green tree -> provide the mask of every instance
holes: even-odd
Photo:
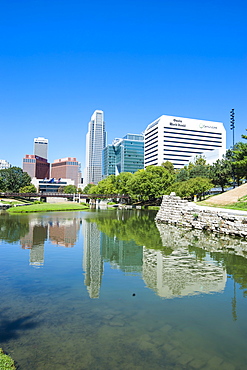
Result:
[[[191,197],[193,193],[189,186],[188,181],[190,180],[186,180],[184,181],[176,182],[170,186],[166,189],[165,194],[171,195],[170,194],[174,191],[176,195],[182,198],[187,198]]]
[[[176,194],[182,198],[189,198],[193,200],[194,195],[197,195],[201,200],[201,198],[204,194],[206,192],[213,187],[213,185],[210,180],[205,178],[199,177],[195,178],[192,178],[186,181],[178,182],[176,182],[167,189],[166,190],[166,194],[170,194],[171,192],[175,192]]]
[[[174,176],[169,173],[168,170],[161,166],[148,166],[145,170],[143,169],[137,171],[133,176],[127,183],[129,187],[129,193],[132,199],[137,200],[153,200],[158,198],[162,196],[169,185],[170,186],[174,181]]]
[[[247,139],[247,135],[242,134],[242,136],[241,134],[242,138]],[[247,129],[246,128],[246,130],[247,130]]]
[[[85,186],[83,190],[83,194],[89,194],[90,193],[90,189],[94,186],[96,186],[94,184],[90,183],[89,184]]]
[[[20,188],[31,184],[31,177],[19,167],[11,167],[7,169],[0,170],[0,186],[2,191],[5,192],[11,192],[18,193]]]
[[[210,170],[210,178],[211,178],[214,185],[218,185],[221,186],[222,192],[224,192],[224,187],[231,181],[232,171],[232,164],[230,160],[223,157],[222,159],[218,159],[216,162],[211,165]]]
[[[63,193],[68,194],[72,194],[77,193],[77,187],[74,185],[68,185],[63,188]]]
[[[186,181],[190,178],[189,176],[189,172],[187,166],[184,166],[184,167],[175,171],[175,176],[176,174],[175,181],[177,182]]]
[[[233,151],[233,159],[232,163],[234,171],[238,177],[242,178],[246,178],[247,174],[247,143],[239,142],[236,144],[235,145]],[[246,135],[242,135],[243,138],[246,138]]]
[[[100,181],[97,186],[97,193],[100,194],[105,194],[107,195],[112,194],[116,194],[116,177],[115,175],[111,175],[106,178]]]
[[[243,178],[245,177],[245,172],[244,174],[242,168],[238,166],[234,166],[234,153],[232,149],[228,149],[226,152],[226,159],[227,159],[231,162],[232,166],[232,179],[237,182],[237,185],[240,186]]]
[[[88,188],[88,194],[105,194],[106,196],[112,194],[117,194],[116,185],[116,177],[115,175],[111,175],[106,178],[102,180],[96,185],[90,186],[90,188]]]
[[[90,187],[88,193],[89,194],[99,194],[99,192],[98,185],[94,185]]]
[[[129,186],[129,182],[134,175],[132,173],[128,172],[123,172],[116,176],[116,183],[115,181],[116,190],[117,194],[124,195],[128,195],[130,190]]]
[[[19,191],[21,193],[37,193],[37,189],[36,188],[33,184],[31,184],[20,188]]]
[[[175,175],[175,171],[173,163],[169,161],[166,161],[162,163],[161,166],[168,170],[168,171],[171,175]]]
[[[1,175],[1,170],[0,173],[0,192],[4,192],[4,181],[2,176]]]
[[[189,188],[193,189],[192,190],[192,194],[190,195],[197,195],[200,200],[203,195],[204,197],[204,193],[211,189],[213,187],[213,183],[208,179],[203,177],[195,177],[197,178],[192,178],[189,180],[188,181]]]
[[[194,162],[190,162],[188,166],[189,178],[197,178],[195,177],[209,178],[210,176],[210,165],[208,164],[207,163],[205,158],[201,156],[196,156]]]

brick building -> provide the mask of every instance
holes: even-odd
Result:
[[[47,159],[40,157],[36,155],[26,155],[23,159],[23,171],[28,173],[31,178],[43,179],[51,177],[50,176],[50,163],[48,163]]]
[[[75,157],[65,157],[67,158],[58,159],[54,161],[55,162],[51,164],[51,177],[57,179],[61,178],[66,179],[70,179],[74,181],[74,184],[77,188],[80,183],[80,179],[81,175],[80,170],[80,164],[76,159]]]

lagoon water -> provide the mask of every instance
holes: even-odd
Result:
[[[0,213],[0,283],[1,289],[0,312],[0,346],[16,360],[20,370],[52,370],[171,369],[246,369],[247,359],[247,257],[240,251],[226,250],[221,246],[228,241],[220,237],[213,239],[210,235],[163,225],[156,225],[154,221],[155,212],[139,211],[98,210],[86,212],[67,212],[21,215],[10,215],[5,212]],[[217,242],[222,249],[217,251]],[[241,243],[235,238],[234,243]]]

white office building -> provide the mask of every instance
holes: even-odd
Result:
[[[96,110],[93,114],[90,121],[88,125],[88,132],[86,136],[86,157],[85,180],[85,185],[90,184],[88,183],[98,184],[98,182],[102,180],[102,151],[106,144],[106,137],[104,117],[104,113],[100,110]]]
[[[46,139],[42,137],[37,137],[39,138],[34,138],[34,155],[47,159],[48,159],[48,139]]]
[[[150,165],[161,165],[163,162],[168,161],[172,162],[175,168],[181,168],[185,165],[194,160],[195,156],[202,156],[211,164],[222,157],[226,151],[226,132],[222,122],[216,122],[163,115],[148,125],[144,133],[144,164],[145,168]]]
[[[0,170],[5,169],[7,169],[11,167],[10,163],[5,160],[1,159],[0,160]]]

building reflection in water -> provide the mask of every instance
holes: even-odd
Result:
[[[43,225],[39,220],[35,219],[33,219],[29,224],[29,231],[25,236],[20,238],[20,242],[22,246],[23,249],[30,249],[29,262],[29,264],[38,267],[42,266],[44,263],[44,242],[47,238],[47,235],[48,225]]]
[[[161,230],[156,229],[156,231],[161,237],[164,248],[161,250],[148,248],[144,246],[139,246],[132,240],[119,240],[116,236],[112,237],[99,230],[100,225],[95,222],[91,222],[83,221],[84,245],[84,249],[83,268],[85,272],[85,283],[91,298],[99,298],[99,295],[103,271],[103,262],[109,262],[112,269],[120,269],[127,274],[141,274],[146,286],[154,291],[159,296],[165,298],[172,298],[199,294],[203,293],[206,294],[223,291],[225,287],[227,278],[226,270],[205,251],[200,249],[198,244],[194,242],[197,247],[197,253],[188,247],[193,244],[190,239],[186,240],[183,229],[172,229],[169,225],[162,234]],[[203,246],[207,245],[207,239]]]
[[[113,238],[109,237],[105,234],[102,233],[102,248],[101,246],[103,261],[109,262],[112,268],[116,269],[120,269],[124,272],[129,275],[134,275],[142,272],[143,256],[143,247],[135,245],[132,241],[124,241],[117,238]]]
[[[77,233],[80,227],[80,219],[76,218],[72,218],[74,219],[68,220],[67,219],[54,221],[49,226],[49,238],[52,242],[54,244],[58,246],[67,247],[72,247],[76,244],[77,238]]]
[[[44,262],[44,244],[46,240],[51,240],[52,243],[58,246],[67,247],[72,247],[75,245],[77,238],[77,234],[80,228],[80,218],[73,218],[69,219],[58,217],[60,218],[54,218],[54,216],[50,216],[50,217],[46,219],[32,218],[29,223],[29,231],[25,236],[20,238],[20,242],[23,249],[30,249],[29,264],[34,266],[39,267],[43,266]]]
[[[151,289],[161,297],[168,298],[206,293],[219,292],[224,290],[227,278],[226,269],[212,258],[207,251],[213,245],[217,249],[217,240],[212,241],[212,236],[207,237],[202,232],[195,237],[194,232],[165,225],[155,225],[152,220],[145,231],[152,233],[147,236],[143,231],[147,221],[141,219],[142,216],[123,219],[101,219],[89,220],[76,217],[51,216],[46,218],[31,218],[29,226],[29,232],[20,239],[23,248],[30,248],[30,265],[41,267],[44,263],[44,244],[47,239],[57,246],[71,247],[75,245],[81,225],[84,238],[83,267],[85,278],[84,282],[87,288],[90,298],[99,298],[104,266],[104,262],[110,263],[111,268],[120,270],[129,275],[141,275],[147,287]],[[159,242],[160,249],[153,249],[151,245],[157,245]]]
[[[211,233],[207,235],[203,232],[184,229],[169,225],[164,225],[156,224],[160,234],[163,246],[167,248],[162,251],[143,248],[143,278],[148,287],[153,289],[159,296],[166,298],[172,298],[182,296],[194,295],[202,293],[222,292],[225,288],[227,277],[227,273],[225,269],[209,255],[206,248],[210,249],[210,245],[214,244],[217,250],[217,241]]]
[[[143,278],[147,286],[155,291],[160,297],[169,298],[206,293],[219,292],[224,290],[227,278],[226,272],[221,266],[217,266],[213,261],[202,260],[198,260],[196,256],[190,253],[187,248],[182,248],[175,250],[169,255],[164,255],[161,251],[148,249],[144,247],[143,250]]]
[[[87,288],[90,298],[99,298],[99,295],[102,278],[103,270],[103,260],[101,254],[101,233],[98,228],[96,223],[84,221],[83,219],[82,224],[84,238],[83,261],[83,269],[85,274],[85,278],[84,282]]]
[[[99,298],[100,289],[102,280],[103,270],[103,262],[109,262],[112,269],[120,269],[126,273],[131,275],[142,272],[143,247],[134,245],[133,241],[125,241],[110,237],[103,233],[99,230],[96,223],[83,220],[84,249],[83,256],[83,268],[85,276],[85,281],[90,298]]]

